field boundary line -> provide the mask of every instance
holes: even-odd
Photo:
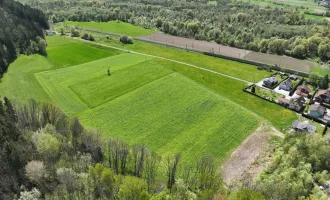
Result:
[[[89,41],[78,38],[74,38],[74,39],[86,42],[86,43],[95,44],[99,45],[100,46],[111,48],[123,51],[128,53],[132,53],[150,57],[160,59],[165,60],[176,63],[181,64],[188,66],[205,71],[216,74],[232,79],[249,84],[251,84],[253,83],[236,77],[232,76],[219,72],[201,67],[199,66],[184,62],[171,59],[159,56],[152,55],[144,53],[133,51],[121,48],[103,44]]]

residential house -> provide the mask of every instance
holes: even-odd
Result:
[[[293,84],[291,80],[289,79],[286,80],[281,83],[280,82],[279,89],[282,90],[289,91],[293,88]]]
[[[271,77],[264,79],[263,84],[263,86],[267,87],[271,87],[275,86],[278,82],[278,80],[274,77]]]
[[[287,99],[286,99],[282,97],[278,98],[278,102],[279,104],[284,106],[288,108],[299,112],[305,105],[306,101],[304,97],[300,96],[297,97],[289,99],[291,100]]]
[[[297,76],[295,75],[291,75],[290,74],[289,79],[293,80],[297,80]]]
[[[330,103],[330,89],[326,89],[328,90],[322,90],[318,91],[316,95],[315,96],[315,101],[322,103]]]
[[[324,107],[319,104],[314,104],[312,105],[311,105],[309,110],[309,112],[310,110],[309,115],[315,118],[323,118],[324,114],[325,114],[326,108]]]
[[[306,97],[310,96],[309,95],[312,91],[308,86],[302,85],[300,85],[297,87],[296,94]]]
[[[309,133],[315,133],[316,131],[316,127],[314,126],[309,122],[302,122],[298,120],[296,120],[291,126],[291,128],[295,130],[296,132]]]

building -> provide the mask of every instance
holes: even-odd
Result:
[[[315,96],[315,101],[322,103],[330,103],[330,89],[326,89],[328,90],[322,90],[318,91],[316,95]]]
[[[53,31],[49,30],[47,30],[45,31],[47,36],[52,36],[53,35]]]
[[[302,122],[298,120],[296,120],[291,126],[291,128],[295,130],[296,132],[307,133],[315,133],[316,131],[316,127],[314,126],[309,122]]]
[[[312,106],[311,104],[309,111],[310,111],[309,114],[311,116],[314,118],[323,118],[324,114],[325,114],[326,108],[322,106],[319,104],[313,104]]]
[[[279,89],[282,90],[289,91],[293,88],[293,84],[291,80],[289,79],[286,80],[281,83],[280,82]]]
[[[282,97],[278,98],[278,102],[279,104],[284,106],[290,109],[294,110],[298,112],[302,110],[302,109],[305,105],[306,101],[304,97],[300,96],[293,98],[289,100],[290,99],[286,99]]]
[[[297,76],[295,75],[290,75],[289,78],[291,80],[295,80],[293,81],[297,80]]]
[[[271,87],[275,86],[278,82],[278,80],[274,77],[270,77],[265,79],[264,78],[263,85],[265,87]]]
[[[306,97],[310,96],[309,95],[312,91],[309,87],[304,85],[301,85],[297,87],[296,94]]]

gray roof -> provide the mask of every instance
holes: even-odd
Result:
[[[296,103],[301,106],[303,106],[306,101],[304,97],[300,96],[294,98],[292,98],[291,101],[292,102]]]
[[[271,77],[267,78],[263,81],[267,81],[271,83],[277,83],[278,80],[274,77]]]
[[[295,75],[291,75],[288,77],[294,80],[298,79],[297,78],[297,76]]]
[[[286,79],[288,80],[284,81],[280,84],[280,88],[282,88],[291,89],[293,85],[292,81],[290,79]]]
[[[301,131],[307,131],[309,133],[315,133],[316,131],[316,127],[314,126],[309,122],[302,122],[298,120],[296,120],[291,126],[291,128],[300,130]]]

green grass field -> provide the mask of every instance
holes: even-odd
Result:
[[[323,69],[319,67],[312,67],[310,72],[313,73],[317,74],[321,76],[325,76],[327,73],[330,77],[330,70],[328,69]]]
[[[304,18],[306,19],[317,20],[322,20],[326,18],[327,17],[321,16],[306,14],[304,14]]]
[[[153,33],[156,31],[149,29],[145,29],[141,27],[137,26],[135,26],[129,23],[113,21],[105,22],[76,22],[68,21],[63,23],[66,25],[85,28],[96,30],[98,30],[111,33],[122,34],[135,37],[135,36],[139,36],[148,35]]]
[[[162,154],[182,152],[186,161],[194,161],[196,157],[202,153],[212,154],[220,162],[252,132],[256,129],[261,121],[265,119],[270,121],[279,129],[286,127],[296,118],[294,113],[281,107],[262,100],[242,91],[244,84],[239,81],[177,63],[130,53],[125,53],[110,49],[87,44],[67,38],[55,37],[47,38],[50,51],[48,59],[39,55],[27,56],[22,56],[10,66],[0,85],[0,94],[23,102],[31,98],[41,101],[50,101],[55,103],[68,114],[78,116],[86,127],[99,129],[109,136],[118,136],[127,140],[130,144],[139,143],[145,143],[149,148]],[[230,61],[165,47],[140,43],[123,47],[148,53],[158,51],[164,56],[237,76],[251,81],[253,76],[261,78],[269,73],[257,70],[252,66]],[[82,52],[91,50],[96,52],[89,56]],[[67,52],[70,56],[57,56],[63,52]],[[107,76],[107,71],[110,66],[111,76]],[[71,53],[70,46],[74,49]],[[90,58],[85,60],[86,55]]]

